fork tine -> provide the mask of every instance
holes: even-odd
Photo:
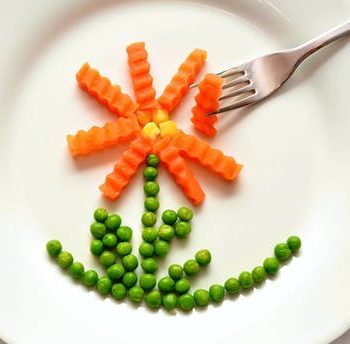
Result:
[[[245,73],[243,69],[238,67],[233,67],[235,68],[230,68],[226,70],[220,72],[215,74],[217,75],[224,79],[234,75],[237,74],[243,74]],[[189,88],[193,88],[198,87],[199,83],[200,82],[197,82],[190,85]]]
[[[249,83],[248,75],[247,74],[243,74],[243,75],[239,77],[232,80],[227,81],[225,80],[223,85],[222,88],[223,89],[231,88],[238,85],[242,83]]]
[[[253,84],[249,83],[248,84],[244,84],[243,87],[241,87],[237,89],[231,90],[231,88],[227,89],[224,90],[222,95],[219,99],[219,101],[222,100],[229,98],[235,97],[248,92],[252,92],[254,91],[254,87]]]
[[[206,116],[210,116],[222,113],[227,111],[234,110],[241,107],[249,105],[255,102],[255,93],[250,93],[245,97],[238,100],[226,106],[220,106],[218,110],[213,112],[207,113]]]
[[[226,70],[222,71],[216,74],[219,76],[223,78],[225,78],[231,76],[235,74],[242,73],[244,73],[244,69],[243,71],[242,68],[237,67],[233,67]]]

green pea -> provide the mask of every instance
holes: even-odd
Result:
[[[73,257],[70,252],[63,251],[58,254],[57,259],[58,265],[62,268],[66,269],[66,268],[70,267],[73,262]]]
[[[209,293],[210,299],[214,301],[215,302],[222,302],[224,298],[225,294],[225,289],[222,285],[216,284],[212,284],[209,289]]]
[[[164,292],[169,292],[173,290],[175,285],[175,281],[170,277],[168,276],[166,276],[162,278],[158,281],[158,286],[159,290],[163,291]]]
[[[104,249],[103,242],[101,240],[97,239],[92,239],[90,243],[90,252],[95,256],[99,256],[103,253]]]
[[[156,260],[152,258],[147,258],[143,260],[141,264],[143,270],[147,273],[152,273],[152,274],[156,272],[158,268],[158,264]]]
[[[169,250],[170,250],[170,246],[168,242],[161,240],[157,240],[154,244],[154,251],[156,256],[162,257],[168,254]]]
[[[301,241],[299,237],[297,236],[290,236],[287,241],[288,246],[293,253],[295,253],[300,249],[301,245]]]
[[[113,280],[116,280],[121,279],[125,272],[125,270],[122,264],[118,263],[117,263],[115,264],[114,264],[107,269],[107,274],[109,278]]]
[[[241,288],[240,284],[238,280],[238,279],[232,277],[227,279],[224,285],[225,288],[227,293],[233,295],[235,295],[239,293]]]
[[[160,204],[158,199],[154,197],[146,197],[146,198],[144,202],[144,206],[147,211],[155,212],[156,211],[159,209]]]
[[[157,220],[157,216],[152,212],[146,212],[142,215],[141,220],[142,224],[146,227],[151,227],[156,224]]]
[[[186,207],[182,207],[178,209],[177,214],[180,219],[180,220],[189,222],[193,217],[193,213],[192,210]]]
[[[90,227],[90,231],[94,238],[99,239],[101,239],[106,233],[106,227],[104,224],[96,222],[97,223],[93,223]]]
[[[181,221],[177,223],[176,222],[175,229],[175,234],[178,238],[182,239],[187,237],[191,232],[191,225],[187,222]]]
[[[158,166],[160,161],[159,160],[158,156],[154,154],[149,154],[147,157],[147,165],[152,167],[156,167]]]
[[[56,257],[60,254],[62,250],[62,246],[60,242],[57,240],[51,240],[47,242],[46,247],[48,254],[52,257]]]
[[[147,242],[152,243],[156,240],[158,235],[158,231],[153,227],[145,227],[142,232],[142,236],[143,240]]]
[[[104,223],[108,217],[108,211],[106,209],[102,208],[99,208],[95,210],[94,214],[94,218],[97,222]]]
[[[258,266],[254,268],[252,272],[252,276],[254,280],[255,283],[259,283],[265,280],[266,278],[266,273],[265,269],[261,266]]]
[[[146,258],[151,257],[153,256],[154,252],[154,248],[152,244],[150,243],[145,242],[141,243],[139,247],[139,251],[140,255]]]
[[[97,291],[102,295],[107,295],[111,290],[112,286],[112,282],[110,278],[106,276],[105,276],[98,278],[97,287]]]
[[[145,298],[145,302],[149,308],[150,307],[152,309],[156,309],[160,307],[162,303],[162,298],[161,293],[157,290],[153,290],[147,294]]]
[[[248,289],[254,286],[254,280],[251,273],[246,271],[245,271],[241,273],[238,278],[240,285],[242,289]]]
[[[178,299],[176,295],[172,293],[170,293],[165,295],[164,294],[162,301],[163,306],[166,310],[170,311],[176,308],[178,301]]]
[[[181,265],[177,264],[173,264],[169,266],[168,271],[169,276],[175,281],[176,281],[182,278],[183,276],[183,269]]]
[[[168,210],[170,209],[166,210],[162,213],[162,219],[164,223],[165,224],[170,225],[174,225],[176,222],[178,217],[177,213],[173,210]]]
[[[146,195],[147,196],[152,197],[156,196],[159,192],[160,189],[158,183],[157,183],[153,181],[149,181],[144,184],[144,191]]]
[[[99,260],[100,264],[106,268],[107,268],[111,266],[115,263],[116,259],[115,255],[112,252],[108,251],[104,251],[99,258]]]
[[[198,253],[195,254],[195,258],[199,265],[204,266],[208,265],[211,261],[211,254],[207,249],[203,249],[196,252]]]
[[[108,248],[114,248],[117,244],[117,239],[116,235],[111,233],[108,233],[104,235],[102,241],[103,245]]]
[[[87,270],[89,271],[85,271],[82,278],[82,281],[85,286],[90,287],[95,286],[98,280],[98,275],[96,271],[94,270]]]
[[[112,287],[111,292],[113,297],[117,300],[121,300],[125,298],[127,294],[127,290],[123,284],[119,283],[112,285]]]
[[[178,298],[178,305],[181,310],[186,311],[190,311],[193,309],[194,305],[194,300],[193,296],[187,293],[182,295]]]
[[[130,227],[126,226],[120,226],[117,231],[117,237],[120,241],[127,242],[131,240],[132,236],[132,229]]]
[[[200,269],[200,266],[196,260],[192,259],[185,261],[183,269],[186,274],[190,276],[194,275],[198,273]]]
[[[287,260],[291,255],[291,251],[289,247],[286,243],[280,243],[276,245],[274,249],[274,253],[276,258],[281,261]]]
[[[156,168],[151,166],[148,166],[144,168],[143,173],[144,179],[147,181],[153,181],[157,178],[158,172]]]
[[[123,276],[122,281],[125,287],[130,288],[134,286],[137,282],[138,277],[137,276],[135,272],[126,272]]]
[[[182,278],[177,281],[176,280],[175,287],[175,291],[180,294],[184,294],[188,292],[189,291],[191,286],[190,287],[190,283],[186,278]]]
[[[128,295],[129,299],[134,303],[138,303],[142,302],[144,296],[144,292],[142,288],[138,286],[135,286],[130,289],[129,288]]]
[[[154,288],[156,284],[156,279],[154,275],[152,274],[142,274],[139,279],[139,283],[142,289],[146,290],[150,290]]]
[[[138,264],[138,260],[136,256],[131,254],[127,255],[122,258],[122,263],[126,271],[133,271],[137,268]]]
[[[173,239],[175,234],[174,229],[172,226],[164,224],[165,225],[161,225],[158,231],[158,235],[161,240],[170,241]]]
[[[267,274],[271,275],[275,275],[278,271],[280,267],[280,265],[279,260],[274,257],[270,257],[272,258],[266,258],[264,261],[263,265],[265,270]]]
[[[110,214],[105,222],[106,227],[110,230],[113,231],[117,230],[120,226],[122,222],[120,215],[116,214]]]
[[[132,251],[132,245],[128,242],[120,242],[122,243],[118,243],[116,249],[118,255],[123,256],[129,255]]]
[[[194,295],[194,298],[196,305],[203,307],[203,306],[207,306],[209,302],[209,293],[207,290],[203,289],[199,289],[195,291],[193,297]]]
[[[69,272],[71,276],[75,279],[81,279],[84,273],[84,265],[82,263],[78,262],[73,262],[71,266],[69,268]]]

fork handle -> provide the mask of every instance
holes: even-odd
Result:
[[[296,66],[297,66],[313,53],[333,42],[341,38],[350,34],[350,19],[344,23],[334,28],[299,46],[291,50],[296,54],[297,61]]]

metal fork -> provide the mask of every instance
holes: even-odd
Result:
[[[260,57],[247,62],[235,67],[223,71],[217,74],[224,79],[222,90],[222,94],[219,100],[219,108],[217,111],[208,113],[207,116],[221,113],[259,102],[266,98],[275,92],[286,82],[301,63],[309,56],[325,46],[350,33],[350,20],[334,28],[306,43],[295,48],[282,51]],[[195,88],[199,84],[194,84],[190,86]]]

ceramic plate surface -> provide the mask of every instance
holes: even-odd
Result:
[[[192,49],[198,47],[208,50],[208,60],[204,72],[214,72],[266,52],[292,47],[346,20],[350,11],[350,0],[271,0],[138,1],[67,1],[16,0],[2,3],[0,26],[2,51],[0,58],[0,231],[0,338],[10,343],[153,343],[160,340],[169,343],[327,343],[350,327],[349,261],[350,223],[350,118],[349,114],[350,46],[346,40],[326,48],[304,64],[290,82],[274,97],[256,107],[223,116],[219,123],[219,135],[209,142],[243,163],[244,168],[238,181],[228,184],[195,164],[190,164],[206,193],[206,200],[195,212],[192,235],[185,243],[173,243],[171,252],[160,266],[163,274],[171,262],[182,263],[201,248],[210,248],[213,258],[211,266],[192,282],[195,288],[205,288],[258,265],[272,253],[274,245],[293,234],[300,235],[304,243],[300,255],[285,266],[274,280],[268,280],[254,291],[205,310],[170,315],[163,311],[151,312],[143,306],[137,308],[127,302],[118,303],[109,298],[105,299],[75,283],[47,258],[45,242],[55,237],[84,265],[98,269],[97,263],[89,254],[89,227],[94,208],[103,206],[122,215],[124,222],[134,228],[134,244],[136,248],[140,235],[140,218],[143,208],[142,175],[140,171],[117,203],[106,203],[99,194],[98,186],[126,148],[127,144],[74,161],[67,150],[65,135],[115,118],[77,88],[75,74],[85,60],[132,94],[127,65],[125,47],[133,41],[146,41],[155,85],[159,95],[179,65]],[[161,209],[178,207],[188,202],[165,170],[160,169]],[[195,91],[191,90],[172,116],[182,129],[193,133],[189,117]]]

